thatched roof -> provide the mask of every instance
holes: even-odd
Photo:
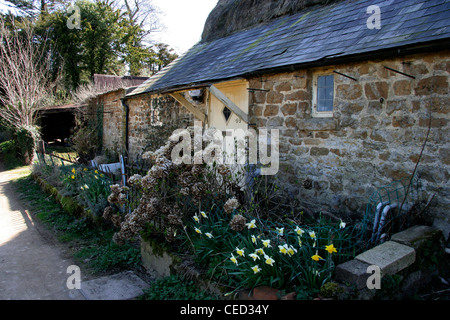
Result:
[[[237,31],[243,30],[279,17],[296,13],[308,7],[319,4],[325,5],[340,0],[219,0],[216,6],[209,15],[204,28],[202,36],[202,42],[210,41],[227,36]]]

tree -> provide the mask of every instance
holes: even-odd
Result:
[[[52,84],[49,80],[48,68],[49,64],[49,60],[41,46],[36,42],[36,38],[31,25],[23,24],[21,28],[17,28],[12,20],[12,27],[7,28],[4,18],[0,18],[0,75],[0,86],[1,90],[0,95],[0,115],[11,127],[15,128],[16,133],[26,136],[35,142],[39,139],[39,133],[35,125],[37,111],[41,106],[43,101],[51,90]]]
[[[40,34],[48,34],[50,55],[52,56],[52,75],[62,71],[64,75],[64,83],[67,90],[72,91],[76,90],[80,84],[89,82],[95,74],[119,74],[123,72],[125,66],[120,60],[120,53],[123,49],[121,41],[124,35],[123,25],[121,23],[121,12],[115,9],[106,1],[99,1],[94,2],[82,0],[75,3],[81,10],[81,29],[69,29],[66,24],[71,14],[64,10],[57,10],[52,13],[43,14],[37,22]]]

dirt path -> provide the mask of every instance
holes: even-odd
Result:
[[[6,300],[10,299],[17,300],[80,300],[85,299],[77,289],[68,290],[66,283],[68,278],[71,274],[67,273],[67,268],[74,263],[65,251],[64,247],[58,244],[31,215],[27,209],[19,200],[18,196],[12,188],[10,181],[25,174],[26,170],[22,169],[0,172],[0,300]]]

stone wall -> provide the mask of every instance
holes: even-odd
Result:
[[[125,139],[124,135],[125,125],[125,112],[121,100],[125,93],[125,89],[120,89],[103,94],[98,97],[98,103],[103,105],[103,123],[102,142],[103,150],[107,150],[114,153],[123,153],[125,149]]]
[[[434,216],[448,225],[449,219],[448,210],[450,203],[449,167],[450,163],[449,124],[449,113],[450,99],[449,92],[450,51],[413,55],[385,60],[375,60],[279,74],[269,74],[249,79],[249,88],[266,90],[250,90],[250,125],[257,127],[280,128],[280,171],[277,176],[290,187],[290,192],[311,209],[345,213],[363,213],[369,197],[378,187],[384,186],[394,180],[409,177],[413,171],[426,138],[431,111],[431,130],[417,172],[422,184],[422,198],[427,199],[431,194],[436,194],[431,204]],[[356,80],[335,73],[335,93],[334,116],[330,118],[316,118],[312,116],[312,79],[314,72],[326,70],[342,73]],[[388,70],[385,66],[412,75],[416,79]]]
[[[165,96],[145,94],[129,98],[126,102],[129,108],[128,149],[129,159],[133,161],[139,158],[143,152],[154,150],[163,145],[172,132],[176,129],[185,127],[193,122],[193,115],[172,98],[166,95]]]

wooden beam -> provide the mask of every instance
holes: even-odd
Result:
[[[233,112],[246,123],[249,123],[248,116],[248,114],[243,111],[233,102],[222,92],[216,87],[212,84],[209,88],[210,93],[214,95],[218,100],[225,104],[227,108],[228,108]]]
[[[198,109],[187,100],[179,93],[169,93],[170,97],[171,96],[187,109],[192,113],[194,114],[194,116],[203,122],[205,122],[206,118],[206,115]]]

